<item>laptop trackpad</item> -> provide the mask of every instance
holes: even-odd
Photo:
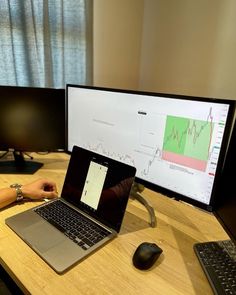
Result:
[[[34,248],[38,250],[42,253],[45,252],[55,246],[57,246],[66,239],[66,237],[56,229],[46,222],[42,221],[41,221],[27,227],[24,231],[23,234],[25,241],[29,244]]]

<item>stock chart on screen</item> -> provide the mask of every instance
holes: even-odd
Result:
[[[203,203],[209,205],[227,121],[229,116],[230,105],[226,102],[224,103],[214,100],[184,99],[180,97],[173,97],[153,95],[147,95],[134,92],[130,93],[90,88],[92,89],[69,86],[67,91],[68,101],[68,149],[72,150],[74,144],[132,165],[137,168],[136,178],[140,179],[178,193]]]

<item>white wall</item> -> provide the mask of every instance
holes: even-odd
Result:
[[[94,85],[118,88],[138,89],[139,84],[139,72],[140,58],[143,18],[143,0],[94,0],[94,81]]]
[[[140,88],[154,91],[174,93],[182,93],[191,95],[225,97],[230,97],[236,99],[236,85],[234,82],[234,77],[236,73],[236,60],[233,55],[236,49],[236,28],[233,24],[236,18],[236,1],[232,0],[225,1],[219,0],[181,0],[177,1],[169,0],[145,0],[144,19],[144,24],[141,61],[140,80]]]
[[[211,87],[212,93],[219,97],[224,97],[236,100],[236,57],[235,59],[236,51],[236,28],[235,24],[236,16],[236,0],[227,0],[229,1],[224,1],[224,5],[219,13],[220,15],[220,24],[218,28],[217,37],[218,35],[217,43],[215,51],[215,61],[212,68],[212,74]]]
[[[94,0],[94,84],[100,86],[135,89],[171,93],[181,93],[190,95],[218,97],[236,99],[236,60],[234,56],[236,51],[236,28],[235,24],[236,14],[236,0],[230,0],[114,0]]]

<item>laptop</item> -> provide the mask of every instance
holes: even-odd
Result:
[[[58,273],[64,272],[112,239],[119,233],[127,205],[132,184],[136,173],[136,169],[129,165],[79,147],[74,146],[71,155],[62,191],[61,197],[45,203],[36,207],[10,217],[5,220],[6,224],[20,237],[42,258]]]

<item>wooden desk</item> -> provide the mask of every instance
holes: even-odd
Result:
[[[145,207],[135,200],[130,199],[120,235],[104,247],[90,256],[63,275],[58,275],[29,247],[5,225],[5,218],[41,203],[39,202],[29,202],[22,204],[17,204],[0,211],[0,262],[16,282],[26,294],[46,294],[51,295],[68,294],[72,295],[81,294],[143,294],[166,294],[213,294],[203,272],[193,251],[193,243],[201,241],[227,239],[228,237],[218,223],[213,215],[145,189],[143,194],[154,207],[157,219],[157,228],[152,228],[148,225],[149,217]],[[25,183],[41,177],[47,177],[57,182],[59,191],[61,191],[68,162],[69,156],[62,153],[52,153],[44,156],[33,154],[35,160],[44,162],[43,168],[33,175],[0,175],[0,187],[7,186],[13,182]],[[144,241],[155,242],[163,249],[163,253],[153,268],[148,271],[139,271],[132,266],[132,256],[137,246]]]

